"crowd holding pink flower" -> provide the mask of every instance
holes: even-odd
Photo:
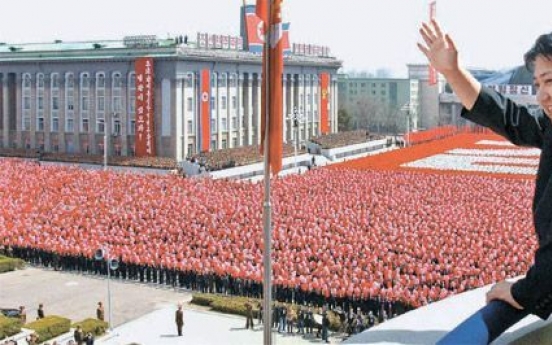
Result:
[[[274,283],[279,287],[314,293],[324,298],[365,300],[377,298],[415,307],[479,286],[522,274],[528,270],[535,244],[530,212],[530,197],[534,186],[531,180],[462,175],[455,176],[423,173],[321,168],[304,174],[275,179],[273,185],[273,255]],[[125,263],[222,276],[229,274],[234,278],[262,283],[262,184],[208,179],[186,179],[170,176],[85,170],[75,167],[42,166],[17,159],[2,159],[0,163],[0,245],[36,249],[61,255],[93,257],[95,250],[103,246]]]

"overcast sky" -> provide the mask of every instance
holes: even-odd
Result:
[[[0,22],[0,42],[16,43],[31,42],[49,42],[60,39],[65,41],[119,39],[126,35],[155,34],[161,37],[187,34],[194,40],[198,31],[216,34],[238,35],[240,7],[243,0],[97,0],[89,1],[59,0],[9,0],[2,2],[2,18]],[[415,43],[419,41],[418,28],[421,21],[427,20],[429,0],[285,0],[287,20],[291,22],[290,39],[292,43],[308,43],[330,47],[332,55],[342,60],[345,71],[374,71],[378,69],[388,69],[398,77],[406,77],[406,63],[425,63],[425,58],[418,50]],[[523,53],[530,47],[539,34],[552,32],[552,0],[437,0],[437,17],[445,29],[455,39],[464,63],[471,67],[502,69],[522,64]]]

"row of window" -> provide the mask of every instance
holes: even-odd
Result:
[[[89,72],[84,72],[79,75],[80,132],[90,132],[89,119],[91,91],[95,93],[96,132],[103,133],[105,129],[105,116],[106,112],[112,113],[112,132],[120,135],[121,127],[120,120],[115,116],[123,111],[123,78],[121,72],[112,72],[111,77],[111,110],[106,109],[106,75],[102,71],[94,75],[95,86],[93,91],[90,86],[91,78]],[[60,131],[59,124],[60,111],[62,111],[60,97],[60,73],[53,73],[49,76],[50,92],[50,131],[55,132]],[[75,77],[73,73],[69,72],[64,75],[65,89],[65,105],[63,110],[65,115],[65,132],[73,132],[75,128],[74,118],[75,112]],[[24,73],[22,77],[22,130],[27,131],[31,129],[32,89],[32,78],[30,73]],[[44,131],[45,91],[45,83],[46,75],[39,72],[36,76],[36,131]],[[135,112],[135,73],[128,73],[128,101],[129,127],[132,135],[134,130]]]

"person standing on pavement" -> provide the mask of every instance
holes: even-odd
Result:
[[[80,325],[78,325],[73,334],[74,338],[74,342],[75,341],[77,345],[83,345],[84,343],[84,334],[82,329]]]
[[[97,303],[99,304],[98,305],[96,311],[96,315],[98,320],[104,321],[104,318],[105,314],[103,305],[101,301]]]
[[[183,313],[182,304],[179,304],[175,314],[175,321],[177,328],[178,336],[182,336],[182,331],[184,323]]]
[[[40,303],[37,311],[37,319],[42,319],[45,317],[44,308],[43,310],[43,305],[44,304]]]
[[[254,328],[253,323],[253,307],[250,300],[245,303],[246,313],[246,329],[250,328],[252,329]]]

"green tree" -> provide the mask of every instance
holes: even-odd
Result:
[[[346,109],[339,109],[338,112],[338,131],[346,131],[351,130],[351,116]]]

